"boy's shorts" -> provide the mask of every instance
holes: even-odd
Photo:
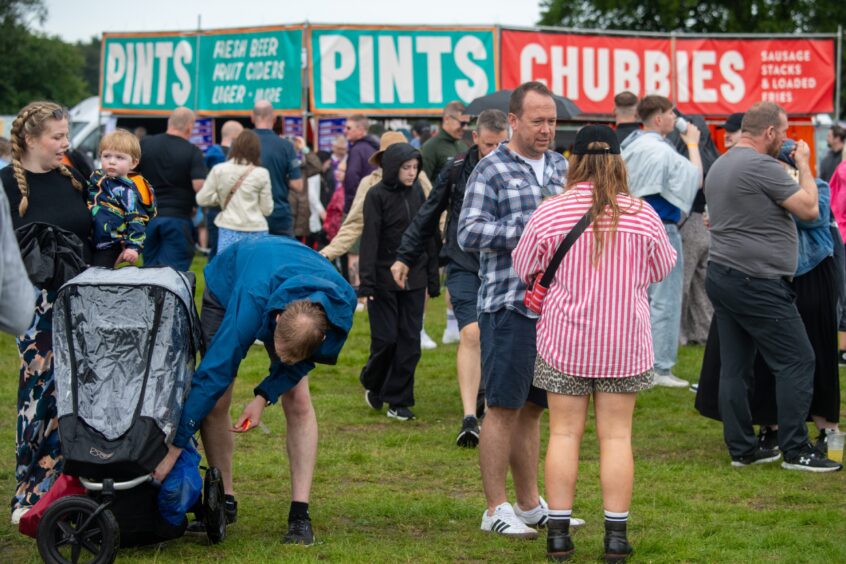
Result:
[[[447,265],[446,284],[455,316],[460,330],[469,324],[478,322],[477,304],[479,291],[481,283],[478,273],[465,270],[451,262]]]

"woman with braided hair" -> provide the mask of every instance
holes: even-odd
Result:
[[[86,264],[90,262],[90,243],[91,217],[86,204],[84,187],[87,181],[61,163],[68,146],[68,115],[65,109],[51,102],[33,102],[22,109],[11,127],[12,163],[0,171],[0,178],[9,201],[14,229],[36,222],[57,227],[75,234],[83,243]],[[53,375],[52,332],[52,306],[56,296],[56,291],[36,288],[34,320],[29,329],[17,338],[21,362],[19,382],[16,446],[16,472],[17,488],[12,500],[12,521],[16,522],[51,486],[61,471],[62,464],[57,427],[57,416]]]

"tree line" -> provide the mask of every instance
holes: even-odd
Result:
[[[43,0],[0,0],[0,114],[14,114],[27,103],[39,99],[49,99],[70,107],[89,96],[96,95],[99,89],[100,38],[93,38],[84,42],[68,43],[57,37],[35,31],[32,25],[45,21],[48,11]]]

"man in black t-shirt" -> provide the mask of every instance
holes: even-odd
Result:
[[[144,137],[141,141],[142,158],[138,170],[153,186],[157,201],[158,214],[147,226],[145,246],[143,251],[144,265],[165,265],[181,271],[188,271],[194,254],[194,230],[192,221],[193,211],[196,206],[195,193],[201,189],[207,172],[202,152],[189,142],[195,119],[194,113],[186,107],[175,109],[169,118],[167,131],[163,134]]]
[[[300,169],[300,161],[291,142],[278,136],[272,129],[276,114],[271,104],[265,100],[258,100],[253,109],[252,118],[261,146],[261,158],[262,166],[267,169],[270,175],[273,204],[273,211],[268,218],[268,232],[272,235],[293,236],[291,211],[288,197],[289,189],[301,193],[304,187]]]

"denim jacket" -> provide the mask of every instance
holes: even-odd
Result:
[[[794,217],[798,232],[798,262],[796,276],[800,276],[807,273],[821,263],[826,258],[834,255],[834,242],[829,228],[832,221],[830,189],[828,183],[818,178],[816,182],[819,194],[819,215],[817,219],[809,221],[802,221]]]

